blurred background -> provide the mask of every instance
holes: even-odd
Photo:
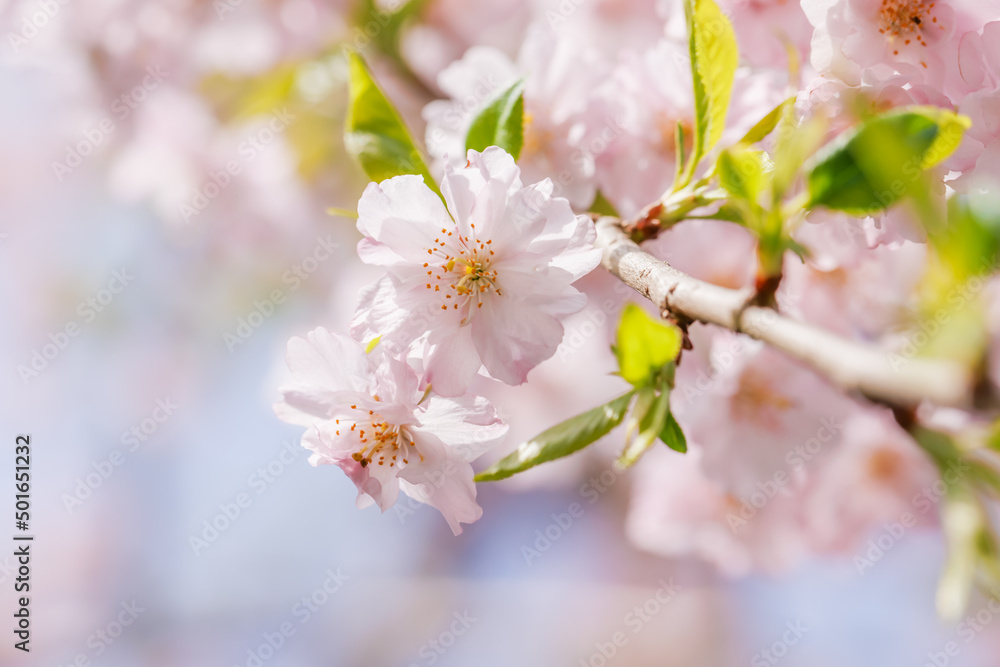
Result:
[[[344,44],[368,51],[377,76],[410,120],[436,95],[435,74],[475,43],[513,51],[530,20],[559,3],[426,0],[405,35],[364,32],[379,9],[370,3],[305,0],[31,0],[0,3],[0,255],[1,437],[7,441],[0,463],[4,517],[13,511],[13,440],[30,432],[32,445],[32,638],[30,655],[12,648],[15,562],[7,546],[0,551],[1,665],[60,666],[553,665],[995,665],[1000,644],[1000,623],[979,598],[970,610],[981,614],[969,641],[934,615],[933,594],[944,552],[936,530],[912,530],[860,575],[852,556],[812,558],[779,575],[724,576],[695,559],[663,559],[631,547],[624,528],[631,478],[613,471],[599,449],[478,490],[485,517],[455,538],[436,511],[403,501],[385,514],[354,509],[355,488],[338,469],[309,467],[299,428],[280,423],[273,414],[286,340],[320,325],[343,330],[353,311],[357,290],[376,275],[353,254],[358,235],[351,220],[328,215],[327,207],[353,208],[367,180],[342,148],[341,135],[346,99]],[[617,393],[605,326],[592,326],[594,307],[567,327],[576,336],[522,388],[483,387],[512,426],[506,449],[587,405]],[[615,284],[599,274],[586,279],[593,292],[612,294]],[[591,1],[611,12],[653,3]]]

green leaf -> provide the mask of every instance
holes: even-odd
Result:
[[[486,470],[476,475],[476,481],[494,481],[506,478],[542,463],[569,455],[600,439],[621,423],[635,392],[629,392],[603,405],[599,406],[550,428],[517,448],[513,453],[505,457]]]
[[[947,287],[950,291],[956,285],[975,277],[991,273],[996,270],[1000,256],[1000,198],[995,194],[977,194],[970,195],[956,195],[948,200],[948,225],[942,230],[929,236],[929,240],[939,260],[947,270]]]
[[[633,414],[630,431],[637,427],[639,433],[628,444],[618,460],[619,464],[626,468],[634,465],[656,440],[665,428],[670,413],[669,402],[670,382],[662,381],[658,395],[654,393],[654,388],[646,387],[641,390]]]
[[[682,333],[677,327],[660,320],[653,319],[640,307],[632,302],[625,306],[618,330],[615,351],[622,377],[636,388],[652,384],[661,371],[675,360],[680,352],[682,343]]]
[[[785,107],[793,104],[796,98],[793,96],[780,103],[752,127],[743,137],[738,143],[748,145],[756,143],[768,136],[777,126],[783,115]]]
[[[972,126],[969,118],[941,108],[930,106],[918,107],[922,113],[936,120],[938,127],[938,133],[933,143],[925,154],[921,167],[925,170],[933,167],[947,159],[959,146],[966,130]]]
[[[513,156],[517,161],[523,144],[524,115],[523,104],[524,79],[519,79],[485,106],[473,120],[466,137],[466,150],[475,150],[481,152],[490,146],[498,146]]]
[[[417,19],[424,8],[428,4],[428,0],[410,0],[403,2],[394,2],[384,7],[376,0],[362,0],[358,3],[354,18],[354,22],[358,29],[356,42],[361,49],[360,41],[368,36],[378,50],[388,56],[399,66],[407,77],[411,74],[400,51],[401,36],[410,23]],[[359,35],[362,31],[366,35]]]
[[[687,157],[684,143],[685,137],[683,125],[679,120],[675,128],[675,168],[674,183],[680,182],[685,171]]]
[[[793,104],[782,107],[781,118],[777,128],[773,150],[771,156],[774,166],[771,178],[771,201],[773,207],[778,207],[785,194],[795,183],[802,173],[803,164],[821,145],[828,132],[828,123],[822,115],[817,114],[800,121]]]
[[[766,153],[737,145],[727,149],[720,154],[718,164],[718,170],[721,186],[732,195],[747,202],[753,206],[757,206],[759,195],[767,185],[769,179],[768,174],[772,167]]]
[[[598,191],[593,202],[589,208],[589,211],[602,215],[617,217],[620,217],[620,215],[612,203],[599,191]]]
[[[687,449],[687,444],[685,435],[671,412],[668,412],[666,423],[659,436],[661,441],[665,443],[669,448],[680,453],[686,453]]]
[[[713,0],[684,0],[689,36],[689,47],[695,102],[695,130],[694,143],[686,180],[690,180],[701,158],[714,147],[721,137],[725,126],[735,72],[738,64],[738,48],[733,29],[728,19]]]
[[[943,160],[957,147],[966,121],[955,113],[934,107],[912,106],[894,110],[870,119],[824,148],[808,168],[809,208],[821,206],[865,217],[890,206],[907,194],[919,194],[923,186],[923,173],[926,168]]]
[[[359,54],[350,52],[348,56],[350,71],[350,102],[346,119],[344,144],[350,154],[356,157],[371,180],[378,182],[403,174],[416,174],[422,176],[427,186],[440,195],[438,188],[428,169],[420,152],[397,111],[376,84],[369,69]]]

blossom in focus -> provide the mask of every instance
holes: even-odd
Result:
[[[380,336],[381,342],[401,352],[416,342],[415,353],[423,359],[425,378],[440,395],[453,396],[465,392],[483,364],[491,376],[508,384],[522,384],[533,367],[553,355],[563,337],[562,318],[583,308],[587,298],[571,284],[597,266],[601,253],[591,245],[597,236],[591,219],[575,215],[565,199],[553,197],[551,180],[524,187],[512,156],[493,146],[480,153],[468,151],[468,167],[449,170],[440,187],[447,205],[417,176],[399,176],[367,187],[358,205],[358,228],[365,236],[357,248],[362,261],[387,268],[387,275],[361,294],[359,310],[352,325],[352,335],[365,340]]]
[[[317,328],[305,338],[295,337],[290,340],[286,357],[293,381],[282,387],[283,401],[274,405],[277,415],[287,422],[307,427],[301,443],[313,452],[310,461],[313,465],[332,464],[339,466],[357,486],[359,508],[375,502],[383,512],[395,503],[400,490],[419,501],[433,506],[442,513],[455,534],[462,533],[461,523],[475,522],[483,513],[477,501],[471,461],[498,443],[508,431],[487,399],[470,395],[450,400],[420,390],[417,374],[409,365],[377,348],[368,353],[352,338]]]

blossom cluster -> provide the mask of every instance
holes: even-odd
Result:
[[[466,164],[451,167],[441,182],[442,199],[420,176],[402,175],[368,185],[358,205],[359,255],[364,262],[386,269],[385,275],[361,293],[350,337],[320,329],[290,342],[287,357],[294,380],[282,389],[285,399],[275,407],[281,419],[309,427],[302,443],[314,452],[312,464],[338,464],[359,488],[359,505],[374,501],[383,511],[394,504],[399,490],[440,510],[455,533],[480,516],[470,461],[492,448],[506,432],[490,402],[469,392],[482,368],[493,378],[512,385],[524,384],[531,369],[553,355],[563,336],[562,318],[583,309],[587,299],[571,284],[597,266],[601,255],[592,245],[596,233],[591,218],[574,214],[567,200],[552,196],[552,183],[546,180],[524,187],[512,156],[494,146],[480,153],[469,150]]]

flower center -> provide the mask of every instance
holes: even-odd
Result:
[[[924,31],[934,24],[938,24],[938,18],[930,15],[936,3],[923,0],[883,0],[879,15],[879,32],[887,36],[891,43],[897,39],[903,40],[904,45],[908,45],[914,41],[923,46],[927,46],[924,36]]]
[[[479,238],[475,231],[475,224],[470,224],[472,231],[470,237],[443,228],[433,247],[426,251],[441,264],[427,262],[423,264],[427,274],[426,289],[442,295],[440,308],[458,310],[463,314],[463,325],[469,322],[476,310],[480,309],[489,294],[503,295],[498,281],[499,273],[492,265],[495,252],[492,248],[493,240],[489,238],[484,240]]]
[[[898,476],[903,466],[902,456],[895,451],[887,447],[880,447],[873,452],[868,460],[868,472],[874,479],[880,482],[890,482]]]
[[[363,416],[355,421],[336,419],[335,423],[339,427],[336,431],[336,435],[351,433],[358,439],[357,448],[351,457],[365,467],[374,463],[380,466],[394,467],[398,464],[408,464],[415,453],[422,462],[423,457],[417,450],[413,439],[403,426],[392,425],[379,414],[369,409],[367,416]],[[351,409],[360,413],[356,405],[352,405]]]

